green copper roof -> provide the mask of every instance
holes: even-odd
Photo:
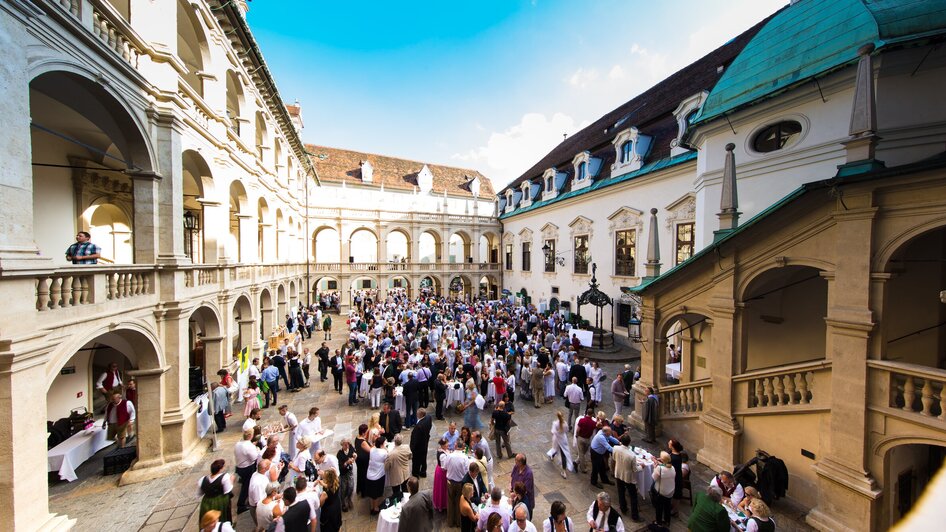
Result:
[[[712,90],[694,123],[706,122],[781,91],[795,84],[855,62],[858,48],[870,42],[878,48],[891,43],[946,32],[946,0],[802,0],[775,15],[757,34],[731,64]]]

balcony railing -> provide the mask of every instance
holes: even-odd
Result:
[[[108,301],[133,298],[154,293],[154,272],[150,267],[132,266],[127,267],[110,265],[106,268],[90,268],[86,266],[61,268],[49,273],[35,276],[35,293],[36,309],[41,312],[51,310],[81,306]]]
[[[703,380],[695,382],[663,387],[659,392],[662,417],[669,418],[675,418],[698,417],[703,410],[704,403],[709,399],[708,395],[711,390],[711,380]]]
[[[420,272],[425,273],[493,272],[498,272],[500,264],[496,263],[471,263],[465,262],[461,263],[439,262],[423,263],[409,262],[405,263],[395,262],[357,262],[353,263],[314,263],[310,265],[310,271],[315,272],[342,274],[355,274],[362,273],[373,275],[380,273],[388,273],[392,274],[401,273],[407,274]]]
[[[346,208],[318,207],[310,207],[310,216],[318,218],[341,218],[347,220],[369,220],[431,222],[435,223],[460,224],[477,224],[498,226],[498,220],[489,216],[448,214],[438,213],[400,212],[390,211]]]
[[[913,364],[887,361],[868,361],[870,376],[869,400],[871,406],[882,410],[889,414],[935,425],[941,429],[946,428],[946,370]]]
[[[758,413],[766,413],[772,410],[803,410],[827,408],[830,397],[831,383],[830,374],[831,366],[830,361],[819,360],[817,361],[753,371],[734,377],[736,411],[741,414]]]
[[[55,4],[81,24],[119,57],[133,68],[137,69],[139,65],[139,58],[149,47],[131,26],[122,17],[107,0],[55,0]],[[83,16],[87,12],[91,16]]]

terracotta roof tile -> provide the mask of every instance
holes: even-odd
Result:
[[[290,116],[296,117],[300,115],[300,105],[296,105],[288,104],[286,106],[287,112],[288,112]]]
[[[480,186],[479,198],[490,200],[496,198],[490,180],[476,170],[445,166],[356,151],[307,144],[306,148],[322,182],[354,185],[383,186],[390,189],[413,190],[417,185],[417,175],[426,163],[433,177],[432,193],[441,195],[446,191],[449,196],[463,196],[472,198],[470,183],[475,178],[479,178]],[[372,183],[363,183],[361,175],[361,161],[369,161],[373,168]]]

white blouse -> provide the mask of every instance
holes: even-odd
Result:
[[[384,464],[388,454],[387,450],[381,448],[373,447],[370,452],[369,462],[366,474],[368,480],[377,480],[384,477]]]

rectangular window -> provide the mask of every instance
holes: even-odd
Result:
[[[577,176],[577,180],[581,181],[581,180],[585,179],[587,172],[587,163],[583,162],[579,164],[578,169]]]
[[[590,252],[588,244],[588,235],[579,235],[574,238],[574,273],[579,274],[587,274],[590,261]]]
[[[694,245],[694,222],[681,223],[676,226],[676,264],[680,264],[688,259],[693,255]]]
[[[632,141],[627,141],[622,144],[622,150],[621,163],[629,163],[632,157],[633,143]]]
[[[615,233],[615,255],[616,259],[615,270],[615,274],[619,276],[633,276],[637,273],[635,271],[636,259],[636,230],[622,230]]]
[[[522,271],[531,271],[531,242],[522,242]]]
[[[618,312],[617,317],[617,322],[615,325],[619,326],[626,327],[631,317],[632,313],[632,305],[625,303],[616,303]]]
[[[512,270],[513,266],[512,267],[513,257],[513,244],[506,244],[505,255],[505,270]]]
[[[545,245],[549,250],[545,257],[545,266],[544,271],[548,273],[554,273],[556,264],[555,265],[556,242],[553,238],[545,241]]]

